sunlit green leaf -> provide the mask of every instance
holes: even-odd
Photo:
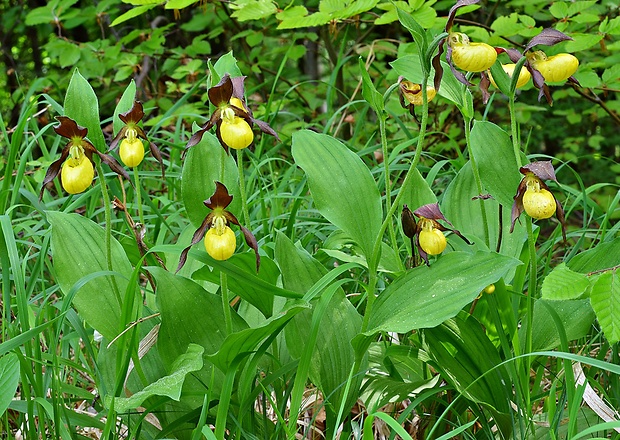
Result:
[[[139,16],[154,8],[158,4],[146,4],[148,5],[138,6],[133,8],[117,17],[117,18],[113,20],[110,26],[116,26],[125,22],[131,19]]]
[[[522,177],[514,155],[512,143],[509,135],[495,124],[485,121],[476,121],[471,131],[470,145],[478,167],[481,179],[485,189],[501,204],[508,207],[512,207],[514,197]]]
[[[120,119],[118,116],[121,113],[125,113],[131,109],[135,100],[136,94],[136,84],[132,79],[130,83],[126,88],[116,106],[114,111],[113,120],[114,135],[116,135],[125,124]]]
[[[548,274],[543,281],[541,290],[543,299],[552,300],[564,300],[577,299],[587,291],[590,286],[590,282],[586,275],[570,270],[565,263],[561,263]]]
[[[315,205],[321,214],[336,226],[344,231],[357,242],[367,256],[372,255],[373,246],[381,228],[382,218],[381,198],[375,182],[368,168],[358,156],[337,140],[327,135],[315,133],[306,129],[293,134],[292,152],[296,162],[306,173]]]
[[[534,316],[532,330],[532,350],[536,351],[543,350],[551,350],[557,348],[560,344],[560,340],[559,331],[553,318],[550,314],[548,308],[552,308],[557,314],[561,321],[568,340],[572,341],[586,336],[592,327],[595,316],[589,300],[576,300],[548,301],[544,299],[539,299],[534,306]],[[522,330],[519,337],[524,344],[525,341],[525,334]]]
[[[614,240],[598,244],[594,247],[578,254],[570,260],[567,264],[570,269],[576,272],[585,273],[597,271],[612,268],[620,264],[620,236]]]
[[[197,229],[211,211],[202,203],[212,196],[215,190],[215,182],[219,181],[227,187],[229,194],[233,195],[233,201],[226,209],[236,215],[241,215],[241,204],[236,163],[231,155],[227,155],[217,138],[213,134],[206,132],[199,143],[189,149],[184,161],[181,182],[182,198],[188,218]],[[221,165],[224,159],[224,176],[221,175]]]
[[[79,215],[48,211],[47,217],[52,227],[52,250],[56,279],[65,295],[69,294],[76,284],[90,277],[89,281],[78,289],[73,300],[73,304],[87,323],[102,334],[106,339],[111,340],[120,333],[121,307],[120,300],[124,297],[132,271],[132,267],[122,247],[114,237],[111,238],[112,271],[119,273],[112,279],[111,275],[92,277],[98,272],[107,271],[108,267],[105,248],[105,231],[101,226]]]
[[[187,375],[193,372],[200,370],[203,366],[203,361],[202,357],[204,348],[196,344],[189,344],[186,352],[178,357],[173,363],[170,369],[170,374],[159,379],[149,384],[142,390],[137,392],[130,397],[116,397],[114,400],[114,408],[117,412],[122,413],[138,408],[147,398],[155,396],[165,396],[177,401],[180,400],[183,384]],[[112,399],[111,397],[106,397],[106,406],[109,407]]]
[[[75,69],[71,78],[67,91],[64,105],[65,115],[76,121],[78,125],[88,128],[87,137],[99,151],[104,152],[107,148],[101,127],[99,112],[99,101],[93,89],[86,79]]]
[[[489,252],[478,252],[474,255],[463,252],[452,252],[442,256],[429,267],[423,266],[409,270],[406,274],[394,280],[381,294],[377,299],[370,314],[368,334],[384,331],[403,333],[416,329],[433,327],[456,315],[463,307],[475,299],[484,288],[500,279],[511,269],[521,264],[520,260]]]
[[[591,303],[597,318],[606,337],[612,344],[620,341],[620,278],[615,269],[601,274],[594,284],[590,296]]]

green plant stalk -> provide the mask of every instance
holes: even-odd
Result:
[[[465,132],[466,144],[471,164],[477,191],[480,196],[483,192],[483,187],[479,171],[470,143],[471,130],[472,118],[464,118],[465,126]],[[483,198],[478,199],[480,206],[486,245],[490,248],[490,241],[488,221],[485,204]]]
[[[227,274],[223,272],[220,272],[220,284],[222,300],[222,304],[224,315],[227,335],[230,335],[233,331],[232,325],[232,321],[230,307],[229,293],[227,283]]]
[[[104,205],[105,225],[105,244],[107,268],[109,271],[113,271],[111,244],[111,231],[112,227],[111,222],[111,205],[108,190],[105,181],[105,175],[100,160],[95,160],[97,172],[99,179]],[[110,276],[114,292],[119,305],[123,303],[122,302],[118,286],[114,276]]]
[[[386,211],[390,213],[392,204],[391,201],[391,187],[389,167],[389,155],[386,131],[386,114],[379,115],[379,124],[383,158],[385,186],[386,207]],[[391,244],[394,250],[398,250],[398,245],[394,225],[392,221],[389,221],[388,226]]]
[[[243,149],[239,149],[241,150],[237,150],[237,161],[239,177],[239,183],[241,199],[242,210],[244,219],[244,223],[248,229],[250,227],[250,220],[249,211],[247,205],[247,198],[245,184],[245,175],[243,165]]]
[[[525,221],[528,240],[529,266],[528,294],[526,298],[526,313],[527,323],[525,339],[525,353],[532,353],[532,334],[533,312],[533,297],[537,291],[537,260],[535,244],[535,240],[532,228],[532,221],[530,217],[526,215]],[[511,135],[516,163],[519,168],[522,166],[520,145],[515,110],[515,93],[512,89],[509,99],[509,110],[511,125]],[[529,372],[532,361],[532,357],[525,357],[522,373],[522,378],[523,383],[529,383]],[[524,398],[528,415],[531,411],[531,403],[529,393],[524,393]]]
[[[140,224],[144,227],[146,226],[144,219],[143,208],[142,203],[141,190],[139,174],[138,168],[137,166],[133,168],[135,185],[136,199],[138,207],[138,212]]]
[[[368,297],[361,330],[362,333],[366,331],[368,326],[370,315],[375,298],[374,292],[376,287],[377,279],[377,271],[383,235],[395,212],[404,193],[399,191],[385,217],[374,245],[372,254],[368,260],[369,277],[369,281],[366,289]],[[415,174],[412,170],[415,170],[420,159],[423,146],[426,134],[426,129],[428,121],[428,113],[427,90],[428,77],[425,76],[421,85],[422,93],[422,113],[415,154],[408,171],[402,183],[401,188],[406,187]]]

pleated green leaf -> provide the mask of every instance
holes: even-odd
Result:
[[[186,378],[183,388],[191,391],[200,390],[206,391],[204,384],[213,383],[213,393],[220,393],[224,377],[205,356],[218,352],[227,335],[221,297],[208,292],[199,285],[191,280],[171,273],[158,267],[152,267],[148,269],[153,275],[157,284],[157,303],[161,317],[161,325],[158,336],[157,347],[167,371],[171,371],[175,360],[187,351],[190,344],[196,344],[204,348],[203,359],[204,363],[203,367]],[[247,324],[231,309],[233,332],[240,331],[247,328]],[[204,397],[199,393],[193,392],[182,400],[193,407],[201,405]]]
[[[470,143],[473,154],[479,169],[480,177],[485,190],[489,193],[501,204],[508,207],[512,206],[514,197],[522,177],[514,155],[511,139],[507,133],[498,126],[490,122],[484,121],[476,121],[471,131]]]
[[[590,297],[591,303],[597,318],[606,337],[612,344],[620,341],[620,279],[615,269],[604,273],[597,279],[593,286]]]
[[[212,196],[215,190],[215,181],[219,181],[225,185],[234,199],[227,209],[240,219],[241,209],[237,167],[232,156],[226,154],[216,137],[210,133],[205,133],[201,141],[196,145],[190,148],[184,161],[181,180],[182,198],[189,220],[197,229],[211,210],[202,203]],[[221,175],[221,167],[222,155],[226,155],[225,159],[225,170],[223,179]]]
[[[315,133],[306,129],[293,134],[292,151],[296,162],[306,173],[314,203],[322,215],[333,224],[347,233],[362,249],[366,256],[372,255],[372,249],[381,229],[382,215],[381,197],[375,182],[368,168],[360,158],[339,141],[327,135]]]
[[[148,268],[157,282],[157,299],[162,321],[158,339],[158,345],[163,360],[166,365],[171,366],[175,359],[185,352],[190,343],[198,344],[205,348],[205,355],[213,354],[219,350],[226,336],[226,328],[222,306],[221,297],[206,291],[200,285],[189,279],[176,275],[157,267]],[[240,331],[247,328],[247,324],[237,315],[235,311],[231,310],[233,321],[233,331]]]
[[[99,104],[98,99],[93,89],[86,79],[82,76],[76,67],[69,83],[64,104],[65,115],[76,121],[78,125],[88,128],[87,137],[99,151],[103,152],[107,150],[105,141],[101,126],[99,112]]]
[[[383,95],[377,91],[371,79],[364,62],[360,56],[359,60],[359,64],[362,77],[362,93],[365,100],[369,103],[371,107],[376,113],[380,115],[384,110],[384,106]]]
[[[0,359],[0,416],[2,416],[10,404],[14,397],[19,383],[20,373],[20,366],[18,357],[13,353],[9,353],[1,358]]]
[[[443,255],[429,267],[425,266],[414,268],[392,282],[377,299],[370,315],[367,335],[382,331],[402,333],[417,329],[434,327],[454,316],[466,305],[473,301],[485,287],[497,281],[510,270],[521,264],[519,260],[491,252],[480,251],[472,255],[464,252],[453,252]]]
[[[132,271],[132,267],[122,246],[112,236],[111,243],[112,270],[118,274],[97,276],[96,272],[104,272],[108,270],[105,246],[105,232],[101,226],[77,214],[48,211],[46,216],[52,227],[52,253],[56,278],[64,294],[68,295],[77,283],[90,279],[78,289],[73,299],[73,304],[83,319],[92,327],[101,333],[106,339],[111,340],[120,332],[121,307],[120,300],[124,297]],[[113,277],[118,290],[116,291],[113,281]]]
[[[459,172],[445,191],[442,206],[443,213],[453,224],[457,229],[475,242],[475,246],[465,246],[459,239],[450,240],[448,246],[458,246],[457,249],[471,252],[477,249],[496,250],[498,241],[498,237],[501,232],[501,242],[500,253],[512,257],[518,258],[525,243],[526,237],[525,227],[517,221],[513,233],[509,233],[511,206],[503,206],[500,230],[499,205],[497,200],[491,199],[481,201],[471,199],[479,195],[477,189],[470,161]],[[481,202],[484,206],[486,211],[489,239],[488,246],[485,240],[485,229],[483,219]],[[512,277],[507,277],[506,282],[510,282]]]
[[[154,396],[166,396],[176,401],[180,400],[183,384],[187,375],[202,368],[203,364],[202,356],[205,349],[197,344],[189,344],[186,352],[178,357],[174,362],[171,368],[171,373],[149,384],[145,388],[126,398],[114,398],[114,408],[118,413],[123,413],[138,407],[148,398]],[[106,407],[110,407],[112,397],[106,398]]]
[[[564,300],[577,299],[587,291],[590,286],[590,282],[586,275],[581,273],[575,272],[569,269],[565,263],[561,263],[548,274],[543,281],[541,290],[543,299],[552,300]]]

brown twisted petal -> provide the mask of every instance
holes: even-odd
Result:
[[[404,234],[408,237],[412,239],[415,235],[417,230],[417,224],[414,216],[412,212],[409,207],[405,204],[402,211],[401,216],[401,221]]]
[[[561,32],[555,29],[551,28],[547,28],[542,30],[539,34],[532,38],[528,44],[524,47],[524,52],[526,52],[536,45],[542,45],[551,46],[563,41],[572,40],[572,38]]]
[[[175,274],[179,272],[186,262],[187,256],[191,247],[201,241],[204,237],[207,231],[211,226],[212,218],[214,217],[210,213],[203,221],[201,225],[195,232],[193,235],[190,245],[185,248],[180,254],[179,263],[175,272]]]
[[[119,114],[119,118],[123,122],[127,124],[132,123],[136,123],[142,120],[144,116],[143,106],[141,102],[136,100],[133,104],[131,109],[129,111]]]
[[[523,166],[520,169],[521,174],[525,175],[529,172],[533,173],[537,178],[544,180],[552,180],[558,183],[555,173],[555,171],[551,161],[537,161]]]
[[[66,138],[71,139],[75,137],[85,138],[87,136],[88,130],[87,128],[80,126],[72,119],[66,116],[56,116],[56,118],[60,123],[59,125],[53,127],[55,132],[59,135]]]
[[[215,181],[216,187],[214,194],[208,199],[203,202],[205,206],[212,210],[216,208],[225,208],[232,202],[233,198],[229,193],[225,185],[220,182]]]
[[[46,187],[51,182],[57,177],[60,172],[62,165],[68,156],[70,151],[69,144],[62,150],[60,158],[53,162],[48,168],[45,176],[43,180],[41,190],[39,196],[39,201],[41,201]]]

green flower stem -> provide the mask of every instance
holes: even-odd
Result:
[[[250,220],[249,211],[247,205],[247,198],[245,186],[245,176],[243,164],[243,149],[239,149],[241,150],[237,150],[237,161],[239,177],[239,183],[241,199],[242,210],[244,219],[244,223],[246,227],[250,228]]]
[[[112,227],[111,222],[111,206],[110,199],[105,179],[105,175],[100,160],[95,160],[97,172],[99,179],[104,204],[105,224],[105,243],[106,255],[107,269],[112,272],[113,270],[111,244],[111,231]],[[114,276],[110,276],[114,292],[119,305],[119,307],[122,303],[120,292]]]
[[[511,136],[513,145],[513,149],[517,165],[519,168],[522,167],[521,154],[517,123],[516,119],[515,108],[515,97],[513,92],[509,98],[509,109],[511,125]]]
[[[527,322],[525,340],[525,353],[532,353],[532,334],[533,312],[533,298],[537,291],[537,259],[535,243],[535,239],[532,228],[532,221],[530,217],[526,215],[525,219],[526,229],[528,239],[529,269],[528,294],[526,298],[526,318]],[[522,166],[521,153],[515,109],[515,96],[513,91],[509,98],[509,111],[511,123],[511,135],[516,163],[519,168]],[[523,377],[522,376],[523,383],[529,383],[530,373],[532,358],[528,356],[524,358],[524,363],[522,371]],[[530,397],[529,393],[523,393],[528,413],[531,411]]]
[[[481,180],[479,171],[470,143],[471,128],[472,122],[472,118],[464,118],[466,143],[474,177],[478,194],[481,195],[483,191],[483,186]],[[490,248],[490,241],[489,230],[486,207],[482,198],[478,199],[480,205],[486,245]]]
[[[232,325],[232,320],[231,316],[229,294],[227,284],[227,274],[223,272],[220,272],[220,283],[222,300],[222,304],[224,315],[227,335],[229,335],[233,332]]]
[[[386,131],[386,123],[387,117],[383,113],[379,118],[379,124],[383,158],[385,186],[386,207],[386,211],[390,213],[392,204],[391,201],[391,185],[389,167],[389,155]],[[398,245],[393,221],[389,221],[388,225],[391,244],[393,249],[398,250]]]
[[[136,196],[137,206],[138,204],[138,210],[139,220],[142,226],[146,227],[144,219],[142,200],[141,194],[141,190],[139,174],[138,167],[133,167]]]
[[[369,278],[367,289],[367,295],[368,297],[361,330],[363,333],[367,330],[370,314],[375,298],[375,291],[377,280],[377,271],[383,235],[394,214],[404,193],[403,191],[399,191],[385,217],[374,245],[372,254],[368,260]],[[428,119],[427,84],[429,78],[425,77],[421,85],[422,91],[422,114],[421,118],[417,144],[413,160],[400,188],[406,188],[415,173],[413,172],[416,168],[421,156],[422,148],[424,144]]]

